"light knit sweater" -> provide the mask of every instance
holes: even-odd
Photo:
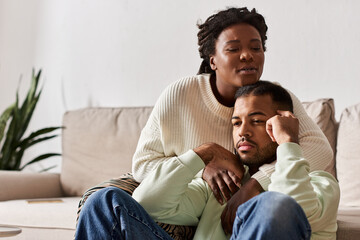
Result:
[[[212,239],[217,240],[227,239],[231,236],[226,236],[221,225],[221,214],[225,206],[221,206],[215,198],[208,184],[200,177],[194,177],[198,171],[205,166],[203,162],[193,150],[189,151],[177,158],[173,158],[161,164],[149,174],[133,193],[134,199],[138,201],[155,221],[172,224],[198,226],[195,233],[194,240]],[[277,158],[276,169],[271,178],[272,182],[269,186],[269,190],[284,193],[294,198],[303,209],[312,229],[311,240],[336,240],[337,223],[336,219],[340,193],[338,183],[331,174],[324,171],[317,171],[309,173],[309,164],[303,156],[300,146],[294,143],[283,143],[277,149]]]
[[[233,107],[227,107],[219,103],[213,94],[210,83],[210,75],[203,74],[181,79],[168,86],[163,92],[156,103],[147,123],[141,133],[135,153],[133,157],[132,171],[136,180],[140,182],[160,163],[180,157],[189,150],[197,147],[207,142],[214,142],[233,152],[232,129],[231,119],[233,111]],[[294,107],[294,113],[300,122],[299,133],[299,141],[304,153],[304,157],[310,162],[310,171],[323,170],[331,162],[333,155],[332,150],[325,136],[317,125],[311,119],[305,111],[300,101],[290,92],[292,98]],[[275,169],[275,162],[271,164],[266,164],[260,167],[259,171],[252,176],[260,183],[264,190],[267,190],[270,183],[270,178]],[[201,177],[201,170],[197,175]]]

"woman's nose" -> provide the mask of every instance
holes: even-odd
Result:
[[[243,50],[240,55],[240,60],[243,61],[249,61],[253,60],[252,54],[248,51],[247,50]]]

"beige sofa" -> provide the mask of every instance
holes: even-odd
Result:
[[[87,189],[101,182],[121,175],[131,171],[131,158],[136,146],[139,135],[152,109],[151,107],[135,107],[133,108],[90,108],[66,112],[63,119],[62,147],[63,151],[62,170],[60,174],[42,173],[29,173],[0,171],[0,225],[15,226],[22,228],[22,233],[8,239],[72,239],[74,234],[77,208],[80,197]],[[328,138],[332,146],[336,150],[336,165],[327,166],[327,170],[335,174],[336,170],[341,189],[341,204],[338,216],[338,239],[360,239],[360,151],[358,142],[360,142],[360,104],[344,109],[339,123],[335,121],[334,112],[334,104],[332,99],[320,99],[312,102],[303,103],[310,116],[317,122]]]

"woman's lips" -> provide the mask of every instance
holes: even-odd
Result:
[[[244,68],[237,71],[241,74],[254,74],[258,71],[257,70],[256,68]]]

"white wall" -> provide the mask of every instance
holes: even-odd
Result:
[[[47,126],[60,125],[63,111],[92,106],[130,106],[153,105],[165,86],[183,76],[191,75],[197,72],[200,61],[197,51],[197,29],[196,24],[199,19],[204,20],[211,14],[228,6],[242,6],[255,7],[264,15],[269,26],[265,68],[262,79],[276,81],[291,90],[303,101],[326,97],[331,97],[335,99],[337,119],[341,110],[347,106],[360,102],[360,69],[358,62],[360,50],[360,16],[357,12],[360,6],[360,2],[353,0],[316,0],[271,0],[234,1],[214,0],[180,0],[174,1],[156,0],[0,0],[0,112],[14,101],[15,94],[21,74],[22,78],[20,93],[24,94],[28,86],[32,67],[43,69],[44,90],[29,130],[34,130]],[[51,151],[60,152],[60,137],[29,150],[25,157],[26,162],[41,153]],[[55,171],[59,171],[61,164],[60,158],[55,158],[34,168],[44,167],[57,164]]]

